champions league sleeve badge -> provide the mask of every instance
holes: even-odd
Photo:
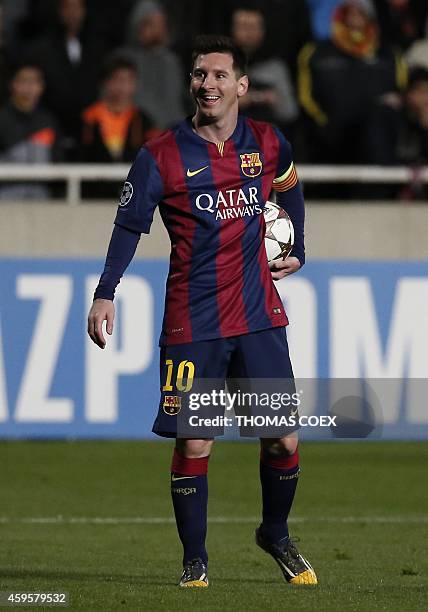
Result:
[[[119,200],[119,206],[123,207],[127,205],[130,201],[133,195],[133,187],[131,183],[127,181],[124,184]]]

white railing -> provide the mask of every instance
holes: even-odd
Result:
[[[130,166],[126,164],[74,164],[30,165],[0,164],[0,182],[19,181],[64,181],[66,185],[66,199],[68,204],[77,206],[81,201],[81,181],[124,181]],[[417,180],[424,183],[428,183],[428,167],[414,168],[405,167],[357,166],[299,165],[298,170],[301,180],[308,183],[358,183],[403,184]]]

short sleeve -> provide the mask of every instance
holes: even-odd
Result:
[[[161,176],[156,163],[150,152],[146,148],[142,148],[138,154],[130,170],[123,187],[119,202],[115,223],[131,230],[142,233],[149,233],[155,208],[162,199],[163,195],[163,185]]]
[[[275,132],[279,142],[278,164],[275,178],[273,181],[272,187],[275,191],[282,192],[287,191],[295,187],[298,182],[298,179],[292,156],[292,149],[290,144],[276,127]]]

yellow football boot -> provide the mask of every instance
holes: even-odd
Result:
[[[288,537],[281,540],[275,545],[263,537],[261,526],[255,532],[257,545],[273,557],[279,566],[287,582],[294,585],[318,585],[317,577],[312,567],[309,563],[299,552],[294,542]]]

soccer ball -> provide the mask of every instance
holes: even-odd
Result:
[[[290,218],[284,209],[273,202],[267,201],[264,208],[264,217],[266,225],[265,242],[267,257],[269,263],[275,260],[284,259],[288,256],[292,249],[294,242],[294,229]]]

